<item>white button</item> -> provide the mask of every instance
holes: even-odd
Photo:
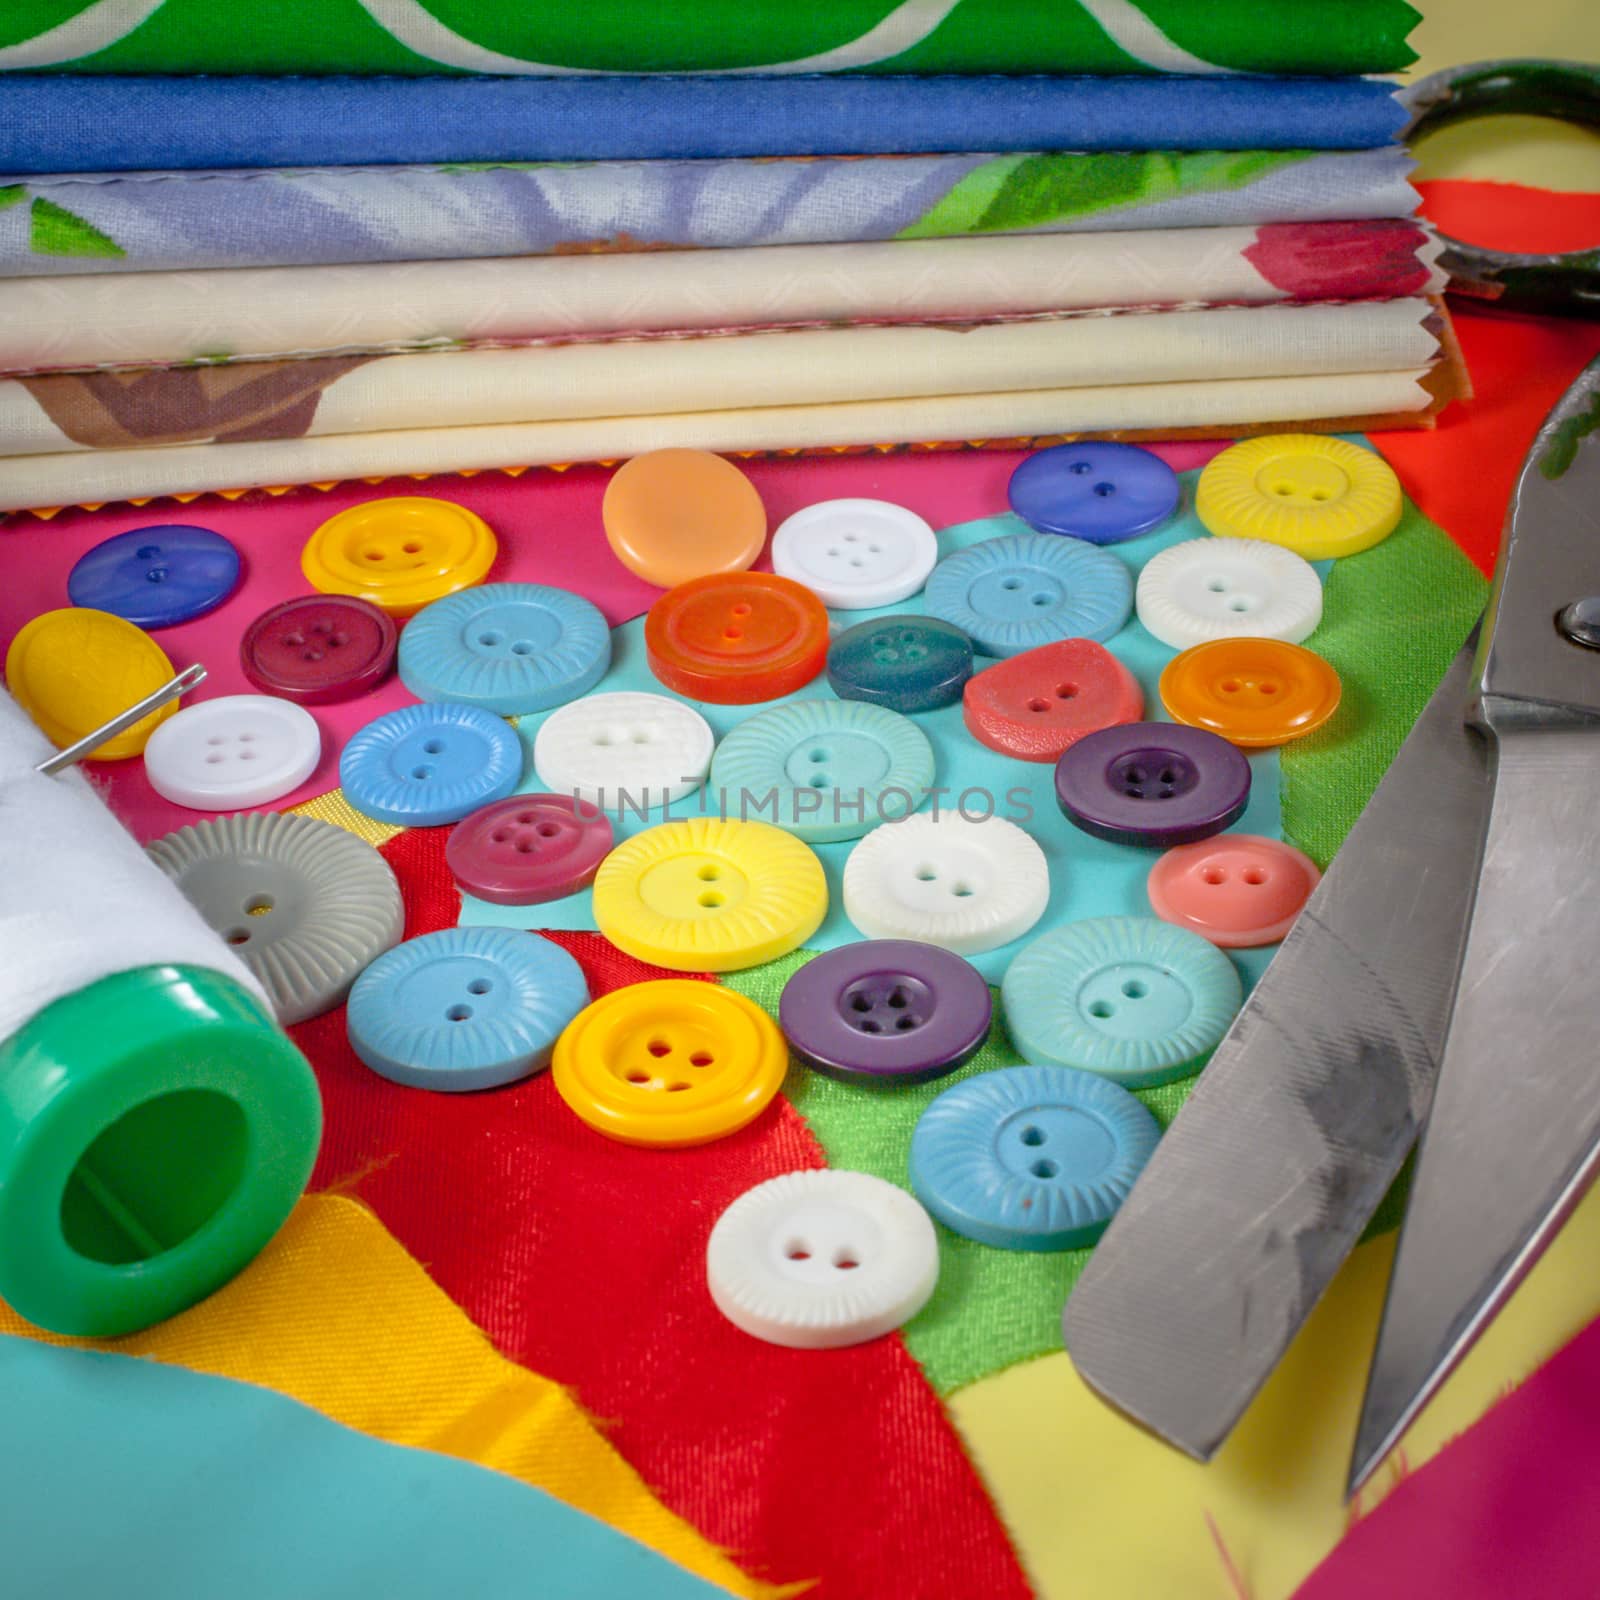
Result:
[[[967,956],[1010,943],[1033,927],[1045,910],[1050,894],[1049,868],[1041,849],[1024,830],[998,817],[970,821],[958,812],[923,813],[877,828],[850,852],[843,875],[844,908],[851,922],[869,938],[915,939]]]
[[[861,1343],[898,1328],[924,1306],[936,1284],[939,1266],[936,1233],[926,1212],[911,1195],[884,1180],[859,1172],[827,1169],[784,1173],[745,1192],[724,1211],[712,1230],[707,1250],[707,1282],[713,1300],[725,1317],[746,1332],[773,1344],[805,1349],[835,1348]]]
[[[839,499],[811,505],[786,519],[774,534],[771,553],[774,571],[811,589],[826,606],[847,610],[875,608],[894,604],[921,591],[939,556],[932,527],[916,513],[890,503],[871,499]]]
[[[697,791],[705,781],[716,739],[704,717],[683,702],[645,692],[617,692],[586,697],[555,710],[541,725],[534,739],[534,763],[540,780],[551,793],[575,795],[604,810],[657,808]]]
[[[1227,637],[1260,637],[1299,643],[1316,630],[1322,614],[1322,584],[1314,568],[1297,553],[1266,541],[1218,537],[1193,539],[1159,552],[1144,565],[1137,582],[1136,601],[1138,619],[1156,639],[1176,649]]]
[[[264,695],[237,695],[208,700],[188,706],[158,726],[144,748],[144,766],[153,790],[172,803],[196,810],[228,811],[266,804],[300,787],[313,773],[321,757],[321,732],[310,712],[291,702]]]

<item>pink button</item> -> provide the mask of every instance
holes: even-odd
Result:
[[[603,812],[570,796],[522,794],[495,802],[468,816],[454,827],[445,846],[446,863],[459,887],[468,894],[496,904],[517,906],[538,904],[563,897],[589,885],[613,844],[613,828]]]
[[[1157,860],[1146,885],[1151,906],[1159,918],[1197,933],[1219,947],[1243,948],[1275,943],[1283,938],[1321,878],[1320,871],[1305,853],[1266,836],[1224,835],[1168,850]]]

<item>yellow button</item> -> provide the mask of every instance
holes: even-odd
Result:
[[[1310,560],[1350,556],[1376,545],[1396,528],[1403,510],[1403,494],[1394,472],[1377,453],[1329,436],[1304,434],[1268,436],[1244,441],[1219,454],[1202,471],[1196,494],[1196,511],[1203,524],[1215,535],[1266,540],[1286,547]]]
[[[732,1133],[754,1120],[779,1091],[787,1068],[787,1046],[773,1019],[751,1000],[708,982],[671,978],[618,989],[589,1005],[567,1027],[554,1047],[553,1082],[562,1099],[584,1122],[609,1137],[629,1144],[671,1147],[703,1144]]]
[[[169,681],[175,672],[163,649],[139,627],[113,614],[86,608],[64,608],[39,615],[26,624],[12,642],[5,661],[6,683],[17,702],[57,747],[67,747]],[[93,760],[117,760],[138,755],[157,726],[180,709],[175,699],[97,748]]]
[[[827,910],[828,896],[822,868],[812,849],[788,833],[763,822],[697,817],[648,828],[614,850],[601,865],[593,886],[593,912],[598,929],[622,950],[659,966],[682,971],[723,972],[763,964],[796,948],[818,928]]]
[[[321,524],[302,551],[301,568],[311,585],[322,592],[359,596],[395,616],[408,616],[433,601],[483,581],[497,554],[497,542],[491,528],[472,511],[449,501],[427,497],[393,497],[350,507]]]

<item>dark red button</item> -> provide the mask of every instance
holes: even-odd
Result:
[[[263,692],[303,704],[324,704],[352,698],[378,686],[393,669],[398,634],[393,620],[373,604],[350,596],[305,596],[280,603],[257,617],[246,630],[241,645],[241,664],[246,677]]]
[[[613,844],[613,828],[604,813],[588,803],[565,795],[520,794],[489,804],[458,823],[446,841],[446,863],[461,890],[480,899],[502,905],[533,905],[564,897],[588,886]]]

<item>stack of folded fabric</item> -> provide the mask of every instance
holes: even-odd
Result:
[[[1424,424],[1461,386],[1431,239],[1417,222],[1392,83],[1361,75],[1403,67],[1415,11],[1396,0],[898,0],[591,1],[583,7],[503,7],[488,0],[271,0],[221,9],[204,0],[95,0],[62,22],[60,3],[27,0],[0,22],[0,370],[0,509],[347,478],[609,459],[672,443],[739,451]]]

